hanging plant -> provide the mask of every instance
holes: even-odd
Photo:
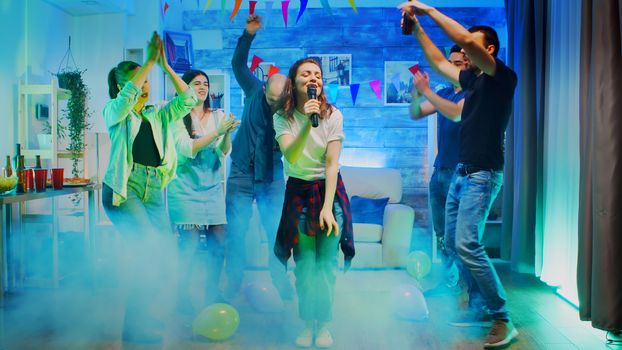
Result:
[[[71,152],[72,168],[72,175],[75,177],[81,177],[83,171],[80,171],[79,164],[86,146],[85,141],[85,132],[90,126],[88,119],[90,115],[87,105],[89,96],[89,92],[83,80],[83,74],[86,70],[79,70],[76,64],[71,51],[71,37],[69,37],[68,48],[60,64],[56,74],[60,88],[69,90],[71,95],[66,108],[62,110],[63,114],[63,118],[67,120],[67,126],[65,130],[69,137],[69,142],[67,150]],[[69,66],[73,63],[73,69]]]
[[[88,121],[90,114],[87,105],[89,94],[88,89],[84,83],[82,75],[85,71],[76,70],[65,70],[57,74],[59,82],[59,86],[64,86],[64,88],[71,91],[71,96],[68,101],[67,106],[63,111],[63,117],[67,122],[66,131],[69,137],[69,142],[66,150],[71,151],[72,169],[72,175],[75,177],[81,177],[82,173],[79,166],[80,159],[82,158],[85,147],[85,130],[89,129],[90,125]]]

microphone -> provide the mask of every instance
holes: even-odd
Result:
[[[307,85],[307,94],[309,99],[316,99],[317,97],[317,88],[315,84],[311,84]],[[318,126],[319,125],[319,121],[318,120],[319,116],[317,113],[313,113],[310,118],[311,118],[311,124],[314,128]]]

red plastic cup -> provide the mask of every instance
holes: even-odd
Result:
[[[38,192],[42,192],[46,191],[47,182],[48,174],[48,170],[46,169],[34,169],[35,187],[35,191]]]
[[[53,188],[56,190],[61,189],[63,188],[64,176],[64,169],[62,168],[55,168],[51,169],[51,176]]]
[[[25,189],[24,193],[25,192],[33,191],[34,189],[34,174],[33,169],[26,169],[24,170],[26,183],[24,190]]]

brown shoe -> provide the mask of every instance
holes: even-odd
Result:
[[[515,328],[511,321],[495,320],[494,319],[492,327],[488,335],[484,344],[484,348],[491,348],[500,347],[510,343],[510,341],[518,335],[518,332]]]

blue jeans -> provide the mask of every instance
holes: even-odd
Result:
[[[225,258],[226,262],[227,293],[236,293],[240,288],[246,263],[245,250],[246,235],[248,231],[250,219],[252,215],[252,204],[256,201],[262,224],[267,236],[268,244],[269,269],[275,286],[280,292],[285,288],[290,289],[289,282],[286,271],[271,250],[274,245],[284,197],[285,187],[282,175],[282,165],[279,169],[276,165],[274,171],[276,180],[271,183],[267,183],[255,181],[253,169],[242,170],[232,163],[227,183],[226,206],[227,217]]]
[[[444,268],[445,279],[444,283],[450,286],[458,285],[459,277],[458,269],[455,262],[456,256],[446,249],[444,245],[445,229],[445,209],[446,201],[452,179],[456,169],[442,168],[435,167],[429,183],[429,200],[431,208],[431,215],[434,230],[439,243],[437,247],[440,253]]]
[[[324,234],[318,234],[314,236],[310,236],[305,233],[306,223],[306,207],[301,214],[299,222],[298,232],[299,242],[293,249],[293,257],[296,264],[294,272],[296,279],[296,289],[298,296],[299,314],[301,319],[307,321],[315,320],[326,323],[332,319],[332,308],[334,300],[334,292],[336,279],[338,246],[340,237],[333,233],[328,237]],[[333,214],[339,227],[339,235],[343,228],[343,211],[336,197],[333,207]]]
[[[468,289],[470,306],[476,308],[483,304],[494,319],[509,319],[506,307],[506,294],[494,267],[491,262],[483,246],[482,241],[486,220],[491,206],[501,187],[503,179],[503,173],[499,171],[479,171],[464,176],[456,172],[451,184],[446,202],[445,227],[445,239],[447,243],[447,248],[455,251],[463,265],[462,273]]]
[[[170,271],[170,263],[175,257],[175,240],[166,209],[160,176],[155,168],[135,164],[128,180],[127,187],[127,199],[118,206],[112,206],[113,190],[105,183],[102,190],[102,203],[106,213],[120,234],[122,245],[122,269],[121,274],[123,287],[127,289],[128,297],[126,304],[126,327],[132,328],[143,327],[145,318],[150,318],[150,308],[156,301],[154,291],[161,290],[163,281],[173,278],[174,271]]]

